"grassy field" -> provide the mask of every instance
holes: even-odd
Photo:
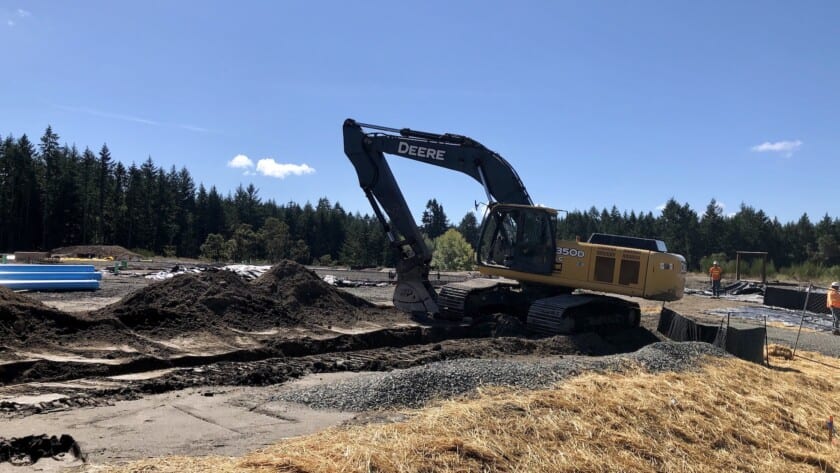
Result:
[[[733,359],[715,359],[693,372],[658,374],[586,374],[547,390],[531,391],[487,390],[472,398],[442,402],[426,409],[407,412],[407,420],[397,423],[339,427],[307,437],[291,439],[241,458],[217,457],[152,459],[106,469],[110,471],[175,472],[424,472],[523,471],[546,472],[717,472],[724,471],[799,472],[835,471],[840,463],[840,446],[828,442],[827,419],[840,408],[840,361],[812,353],[804,353],[793,361],[771,356],[772,368]]]

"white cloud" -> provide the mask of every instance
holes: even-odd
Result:
[[[17,9],[17,15],[22,18],[23,18],[31,16],[31,12],[28,11],[23,9]]]
[[[782,154],[787,157],[791,156],[800,148],[803,143],[801,140],[796,140],[792,141],[765,142],[752,147],[750,151],[757,152],[773,152]]]
[[[271,158],[264,158],[259,160],[256,164],[256,171],[250,169],[254,167],[254,161],[244,154],[239,154],[226,163],[228,167],[246,170],[242,173],[247,176],[251,176],[260,175],[282,179],[290,175],[301,175],[314,173],[315,169],[305,164],[293,164],[279,163]]]
[[[265,176],[283,179],[289,175],[301,175],[314,173],[315,169],[305,164],[291,164],[277,163],[273,158],[265,158],[259,160],[257,164],[256,169],[259,173]]]
[[[655,210],[660,211],[664,211],[665,208],[667,204],[666,202],[655,207]]]
[[[10,27],[14,27],[16,23],[12,20],[7,20],[7,25]]]
[[[227,163],[227,166],[233,168],[249,168],[253,167],[254,163],[250,158],[242,154],[237,155]]]

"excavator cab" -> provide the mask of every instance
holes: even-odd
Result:
[[[476,255],[478,265],[483,266],[500,267],[516,271],[541,274],[551,274],[554,268],[556,247],[555,234],[557,212],[550,208],[523,205],[499,204],[495,203],[488,208],[482,224]]]

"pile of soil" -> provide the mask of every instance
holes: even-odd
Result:
[[[123,247],[118,245],[79,245],[75,246],[63,247],[51,250],[51,254],[54,256],[62,255],[63,256],[87,258],[112,258],[116,260],[136,261],[142,259],[141,255],[130,251]]]
[[[316,273],[295,262],[283,261],[272,268],[259,278],[249,283],[233,272],[224,270],[209,270],[199,273],[184,274],[152,284],[117,303],[90,314],[97,319],[114,318],[134,330],[161,335],[173,335],[201,330],[220,331],[230,328],[242,331],[256,331],[280,327],[327,327],[375,319],[388,310],[376,308],[361,298],[345,293],[322,281]]]
[[[4,287],[0,287],[0,341],[10,344],[45,341],[59,338],[63,335],[72,335],[91,326],[91,322],[80,319],[70,314],[50,308],[38,301]]]
[[[300,323],[300,314],[290,312],[265,292],[255,290],[234,272],[222,270],[209,270],[201,273],[181,274],[166,280],[154,283],[130,295],[117,303],[99,310],[94,314],[98,318],[113,317],[134,330],[163,334],[182,333],[203,330],[223,329],[227,327],[247,331],[262,330],[267,328],[290,326]]]
[[[285,305],[291,308],[314,307],[327,310],[337,310],[345,312],[352,312],[357,309],[368,309],[374,306],[360,297],[339,290],[324,281],[313,271],[293,261],[285,260],[276,265],[252,282],[252,285],[281,299]]]

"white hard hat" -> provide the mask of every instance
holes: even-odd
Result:
[[[840,282],[836,282],[836,281],[831,283],[831,287],[840,287]]]
[[[713,264],[716,265],[718,264],[718,261],[713,261]]]

